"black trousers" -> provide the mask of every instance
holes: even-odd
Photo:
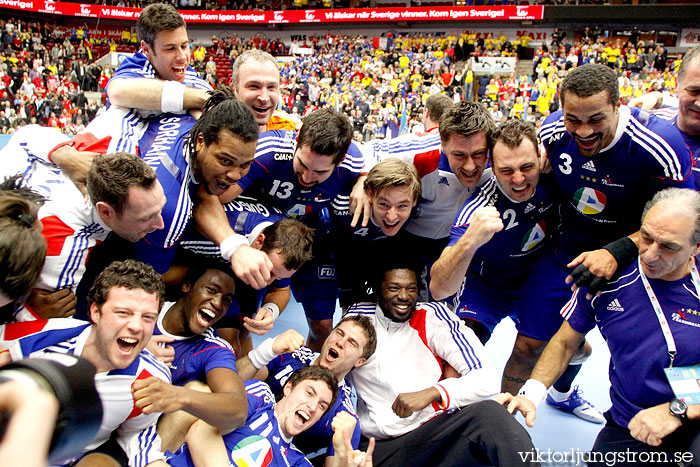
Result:
[[[534,446],[528,433],[503,406],[493,401],[488,400],[470,405],[450,414],[441,415],[410,432],[395,438],[384,440],[377,440],[373,456],[373,466],[476,466],[491,465],[508,467],[524,465],[540,465],[534,462],[525,462],[520,453],[534,452]],[[360,443],[360,449],[367,450],[368,439],[363,437]]]
[[[694,466],[700,466],[700,422],[696,421],[686,424],[664,438],[660,446],[651,446],[632,437],[628,428],[620,426],[611,419],[609,412],[605,412],[607,422],[598,435],[589,456],[588,466],[598,466],[611,465],[613,458],[617,465],[634,466],[647,466],[652,465],[675,466],[681,465]]]

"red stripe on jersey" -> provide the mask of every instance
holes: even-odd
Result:
[[[426,313],[425,309],[417,308],[409,322],[410,326],[417,331],[421,340],[425,346],[433,355],[436,360],[440,370],[441,375],[443,371],[443,363],[442,359],[433,353],[429,346],[427,342],[426,325]]]
[[[218,345],[216,346],[214,346],[208,347],[197,352],[191,355],[193,356],[197,355],[208,350],[218,348],[223,348],[228,350],[232,350],[224,346]]]
[[[127,418],[127,420],[133,418],[142,414],[142,412],[140,408],[136,407],[135,402],[134,400],[134,406],[131,412]],[[152,376],[148,371],[144,369],[139,374],[134,381],[134,382],[138,380],[145,379],[152,377]],[[133,382],[132,384],[132,390],[133,388]]]
[[[419,153],[414,156],[413,163],[417,170],[421,178],[430,173],[434,172],[438,167],[440,159],[440,150],[435,149],[423,153]]]
[[[41,331],[45,327],[48,322],[47,320],[34,320],[36,321],[31,321],[12,323],[5,325],[4,340],[16,340]]]
[[[269,170],[262,164],[257,160],[254,159],[253,162],[256,163],[262,167],[266,172],[267,173],[269,174]]]
[[[48,216],[41,219],[43,226],[43,230],[42,234],[46,241],[47,245],[47,256],[60,256],[66,239],[76,231],[66,224],[57,216]]]
[[[72,146],[79,151],[96,152],[104,155],[107,151],[112,137],[108,136],[102,138],[98,138],[93,134],[85,132],[87,133],[80,133],[74,136]]]

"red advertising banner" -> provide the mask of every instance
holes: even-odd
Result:
[[[420,21],[519,20],[543,20],[544,5],[532,6],[526,5],[518,6],[508,5],[502,6],[391,8],[349,9],[297,10],[273,11],[211,11],[195,10],[179,11],[187,23],[218,23],[286,24],[373,21]],[[0,8],[8,8],[67,16],[132,20],[136,21],[141,10],[134,8],[125,8],[86,4],[56,2],[48,0],[0,0]]]

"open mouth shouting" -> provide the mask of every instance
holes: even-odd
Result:
[[[139,340],[135,338],[131,337],[118,337],[117,340],[117,345],[121,353],[128,355],[132,353],[137,346]]]
[[[197,315],[197,319],[199,324],[204,327],[208,327],[217,316],[216,312],[204,307],[199,309]]]
[[[180,67],[171,67],[172,72],[177,81],[183,82],[185,77],[186,71],[186,65],[184,65]]]
[[[266,106],[255,105],[250,107],[253,111],[256,121],[263,120],[267,123],[271,109],[270,105]]]
[[[383,231],[386,233],[388,232],[392,232],[399,229],[401,224],[400,220],[398,220],[392,223],[388,222],[386,220],[382,222]]]
[[[310,420],[310,416],[306,411],[302,410],[297,410],[294,415],[295,423],[301,427],[305,424]]]
[[[595,133],[585,138],[583,138],[577,135],[574,136],[576,142],[580,152],[583,153],[589,153],[596,150],[602,137],[601,133]]]
[[[329,348],[328,353],[327,351],[326,359],[328,362],[332,362],[338,359],[340,355],[338,351],[337,350],[333,348]]]

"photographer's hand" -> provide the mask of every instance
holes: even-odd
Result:
[[[11,417],[3,440],[0,446],[0,465],[21,465],[27,467],[42,467],[47,465],[49,447],[54,428],[59,407],[58,402],[55,397],[45,391],[12,381],[0,384],[0,411],[8,413]],[[32,445],[32,449],[26,448]]]

